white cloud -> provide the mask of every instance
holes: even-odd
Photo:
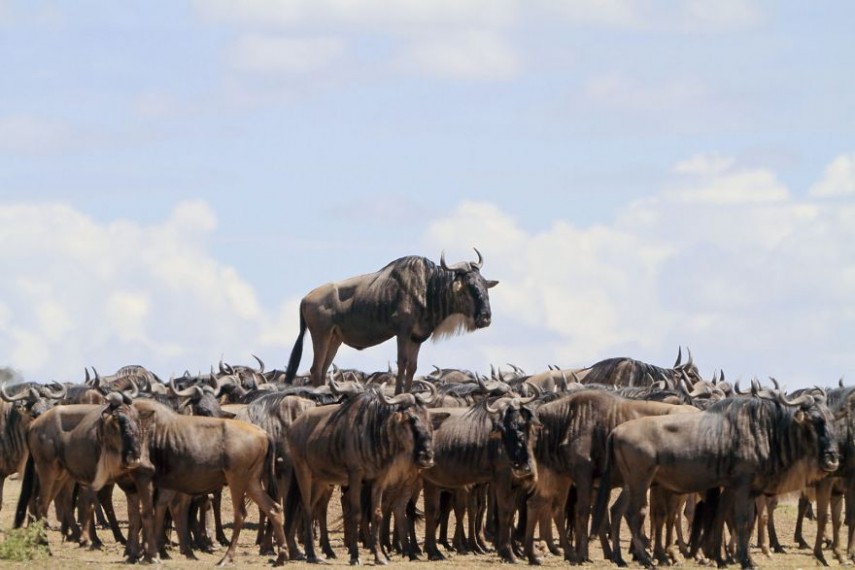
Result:
[[[822,179],[820,180],[810,188],[809,195],[817,197],[824,197],[847,196],[855,194],[855,153],[851,153],[838,156],[833,160],[825,170]]]
[[[328,37],[298,38],[252,34],[242,37],[230,49],[228,60],[235,69],[243,72],[267,74],[275,74],[306,73],[329,65],[342,55],[344,46],[340,39]]]
[[[9,115],[0,118],[0,151],[33,154],[42,154],[66,149],[74,143],[74,136],[72,130],[66,123],[28,115]]]
[[[394,0],[362,0],[358,2],[343,0],[248,0],[237,2],[226,0],[206,0],[193,2],[197,12],[204,18],[218,22],[238,22],[246,26],[294,30],[309,27],[321,27],[345,29],[380,30],[399,33],[405,31],[424,31],[427,27],[467,25],[494,26],[507,24],[514,19],[520,4],[513,0],[409,0],[405,2]]]
[[[210,242],[217,225],[216,215],[204,201],[177,203],[169,217],[158,224],[144,225],[123,219],[103,224],[64,204],[7,204],[0,207],[0,263],[8,272],[0,284],[0,296],[4,301],[0,324],[0,351],[30,378],[36,379],[59,369],[73,381],[84,366],[95,365],[104,372],[135,361],[164,374],[185,369],[206,369],[223,352],[237,360],[269,345],[259,338],[260,330],[276,326],[267,321],[251,285],[232,268],[224,265],[213,256]]]
[[[819,361],[847,366],[838,340],[855,334],[855,316],[851,310],[851,291],[855,284],[855,206],[835,207],[795,199],[770,170],[735,168],[736,161],[716,154],[690,158],[674,168],[681,178],[657,194],[622,206],[609,224],[579,227],[556,219],[537,231],[523,229],[512,216],[488,203],[465,202],[443,219],[434,221],[426,235],[427,247],[465,253],[464,245],[476,244],[486,256],[485,276],[502,282],[491,293],[494,323],[463,351],[451,346],[447,352],[466,362],[514,362],[528,369],[543,369],[547,362],[579,367],[610,356],[627,355],[666,365],[648,355],[670,356],[679,344],[692,346],[705,374],[726,365],[732,374],[767,374],[785,365],[789,386],[830,383],[836,378],[816,377]]]
[[[430,75],[461,79],[492,80],[505,80],[513,78],[521,69],[521,61],[513,46],[498,34],[486,31],[464,31],[456,33],[439,35],[424,40],[413,42],[401,57],[399,67],[409,71],[415,70]]]
[[[702,0],[690,0],[677,3],[665,0],[654,0],[643,2],[620,0],[554,0],[541,3],[544,10],[556,12],[567,21],[579,25],[609,28],[687,33],[692,32],[724,32],[749,28],[761,23],[763,15],[751,0],[724,0],[713,2]]]

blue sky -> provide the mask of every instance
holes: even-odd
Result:
[[[238,364],[257,354],[270,366],[284,367],[297,331],[298,300],[315,285],[378,269],[403,254],[468,260],[477,246],[485,255],[484,275],[502,282],[491,293],[494,316],[491,328],[423,347],[420,363],[483,370],[509,361],[535,372],[553,363],[576,368],[613,356],[629,356],[661,365],[672,363],[679,345],[690,346],[705,376],[722,367],[730,379],[775,376],[787,386],[826,385],[855,376],[855,69],[852,3],[834,2],[519,0],[263,0],[188,2],[0,2],[0,339],[0,363],[36,380],[76,380],[92,364],[105,374],[125,364],[142,363],[161,375],[206,369],[222,356]],[[393,342],[360,353],[343,347],[336,363],[376,370],[395,358]]]

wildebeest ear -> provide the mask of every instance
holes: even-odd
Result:
[[[488,437],[488,439],[493,440],[497,440],[501,438],[502,434],[502,429],[498,427],[497,427],[492,430],[491,431]]]
[[[798,423],[802,423],[806,420],[806,415],[804,411],[800,409],[794,414],[794,420]]]
[[[430,413],[430,418],[433,430],[437,430],[446,419],[450,417],[450,413],[446,412],[441,412],[439,413]]]
[[[452,287],[452,291],[455,293],[459,293],[462,289],[463,290],[464,285],[462,281],[458,279],[454,279]]]
[[[234,419],[236,416],[236,414],[228,411],[221,410],[221,415],[220,417],[228,419]]]
[[[499,284],[499,281],[495,280],[489,280],[487,281],[486,282],[486,287],[489,288],[487,289],[492,288]]]

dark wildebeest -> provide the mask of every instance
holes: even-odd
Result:
[[[594,383],[621,387],[648,386],[652,383],[661,380],[667,380],[673,382],[675,387],[682,379],[684,373],[692,384],[701,379],[699,372],[692,359],[690,350],[687,362],[682,363],[682,353],[680,348],[675,365],[671,368],[664,368],[626,357],[611,358],[596,363],[588,368],[577,371],[581,382],[587,384]]]
[[[431,336],[435,339],[490,326],[491,312],[488,290],[499,282],[485,280],[480,272],[484,260],[476,248],[478,262],[461,262],[448,267],[442,254],[439,267],[425,257],[409,256],[393,261],[377,272],[323,285],[313,290],[302,299],[300,307],[300,332],[291,353],[286,373],[286,384],[295,378],[302,354],[304,333],[308,327],[311,334],[314,354],[311,369],[312,385],[321,386],[337,351],[342,343],[359,350],[379,344],[393,337],[397,338],[397,379],[395,393],[410,391],[421,344]]]
[[[331,485],[340,485],[347,490],[342,500],[345,519],[345,540],[352,564],[359,563],[357,527],[361,519],[361,497],[364,483],[369,483],[371,548],[377,564],[386,564],[386,558],[379,543],[379,534],[384,508],[385,493],[393,487],[404,488],[416,483],[419,470],[431,467],[434,461],[431,423],[421,394],[400,394],[390,399],[383,391],[383,387],[373,386],[341,403],[307,410],[293,422],[287,436],[294,463],[297,486],[292,484],[287,501],[288,520],[289,526],[295,522],[297,505],[302,502],[306,557],[309,562],[320,562],[315,551],[312,520],[317,500],[322,497]],[[403,543],[407,536],[405,509],[411,493],[395,493],[394,509],[398,535]],[[409,544],[401,544],[405,554],[412,554]]]
[[[300,396],[287,393],[270,393],[259,398],[250,403],[236,415],[236,419],[248,422],[260,427],[268,433],[275,445],[276,479],[279,491],[277,495],[280,499],[284,499],[290,487],[293,474],[293,458],[288,443],[287,434],[293,422],[307,410],[316,407],[315,401]],[[299,557],[297,545],[292,531],[287,536],[289,554],[292,559]],[[270,545],[266,544],[269,534],[262,546],[262,551],[267,551]]]
[[[46,401],[45,397],[54,398],[63,398],[66,392],[62,386],[53,391],[33,383],[28,383],[24,385],[18,385],[10,392],[5,384],[0,385],[0,396],[3,400],[0,404],[0,509],[2,509],[2,494],[6,477],[21,471],[27,459],[28,453],[26,442],[26,434],[32,420],[38,417],[48,409],[50,404]]]
[[[643,543],[641,529],[648,489],[655,484],[673,493],[702,493],[722,488],[714,516],[709,525],[709,550],[721,567],[725,562],[722,557],[721,540],[725,517],[732,516],[737,543],[736,557],[744,568],[755,567],[748,553],[754,498],[761,494],[778,494],[800,489],[834,471],[839,466],[838,443],[832,414],[824,404],[807,394],[790,401],[781,394],[767,395],[762,392],[758,398],[734,398],[722,400],[701,413],[641,418],[616,426],[609,439],[610,458],[600,490],[608,489],[612,469],[618,469],[623,480],[627,520],[631,531],[634,551],[644,565],[651,567],[652,563]],[[602,520],[608,499],[608,491],[598,493],[593,528]],[[615,553],[619,548],[619,515],[611,521]]]
[[[692,406],[667,404],[662,402],[626,399],[613,393],[600,390],[582,390],[541,406],[537,415],[544,428],[536,447],[539,478],[529,498],[525,548],[530,564],[542,563],[533,548],[534,528],[548,507],[555,521],[566,560],[578,563],[588,561],[588,525],[594,481],[601,477],[606,466],[606,444],[608,436],[615,427],[627,421],[642,417],[684,413],[699,411]],[[571,549],[564,523],[564,511],[571,485],[576,485],[575,522],[573,535],[576,541],[575,551]]]
[[[137,471],[150,471],[151,467],[142,444],[141,415],[130,403],[130,398],[117,392],[107,395],[107,405],[89,404],[73,404],[52,408],[33,421],[26,437],[30,454],[24,476],[16,521],[16,526],[23,522],[26,507],[38,484],[36,517],[45,518],[50,504],[69,479],[84,485],[95,492],[119,478]],[[91,501],[83,501],[83,525],[90,526]]]
[[[444,559],[436,544],[436,530],[441,490],[471,489],[475,485],[490,483],[496,498],[498,522],[495,544],[498,553],[504,561],[515,561],[511,546],[511,531],[515,506],[515,487],[522,483],[532,484],[537,478],[537,468],[534,458],[534,444],[539,426],[532,403],[532,398],[504,397],[494,400],[484,400],[470,408],[433,408],[430,412],[434,425],[435,466],[422,472],[426,521],[425,526],[425,550],[432,561]],[[474,546],[474,519],[471,511],[469,520],[470,542]],[[463,523],[458,519],[458,527]]]

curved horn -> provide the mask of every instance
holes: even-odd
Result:
[[[84,384],[89,385],[91,381],[91,379],[88,367],[86,367],[84,368],[85,372],[85,377]]]
[[[47,386],[42,389],[42,393],[45,397],[53,399],[62,399],[66,397],[67,391],[66,386],[57,382],[52,382],[50,386],[55,386],[57,387],[56,391],[51,391]]]
[[[682,358],[682,350],[681,346],[678,346],[678,355],[674,365],[673,364],[673,368],[677,368],[680,366]]]
[[[105,396],[106,403],[108,404],[111,409],[115,408],[123,404],[124,402],[122,395],[116,392],[111,392]]]
[[[480,389],[484,391],[487,391],[488,389],[485,382],[483,376],[482,378],[476,371],[474,375]]]
[[[122,395],[129,400],[135,399],[139,394],[139,389],[136,383],[133,378],[129,378],[128,380],[131,386],[131,390],[123,390]],[[130,404],[130,401],[125,402]]]
[[[264,372],[265,368],[264,362],[257,356],[253,354],[250,355],[258,362],[259,366],[258,373],[260,374]]]
[[[221,374],[225,375],[230,374],[234,374],[235,372],[234,368],[229,364],[224,362],[222,354],[219,363],[219,370]],[[185,376],[189,376],[189,371],[185,371]]]
[[[496,404],[502,404],[497,406],[493,406],[489,401],[486,402],[485,407],[488,412],[492,414],[497,414],[502,412],[507,406],[510,402],[512,398],[506,397],[499,397],[492,402]]]
[[[444,253],[444,249],[441,254],[440,263],[441,268],[447,271],[452,271],[456,273],[466,272],[471,269],[469,262],[460,262],[455,264],[451,266],[448,266],[445,260]]]
[[[385,390],[386,383],[384,382],[378,391],[380,398],[388,405],[396,405],[410,406],[416,404],[416,397],[411,393],[402,393],[390,398],[386,395]]]
[[[778,401],[785,405],[793,407],[800,406],[804,404],[810,405],[814,402],[814,398],[809,394],[805,393],[794,399],[790,400],[785,396],[783,392],[778,392]]]
[[[9,395],[7,391],[6,392],[7,386],[4,382],[4,384],[0,385],[0,396],[4,401],[9,402],[13,402],[23,400],[29,397],[26,391],[22,391],[17,394],[13,396]]]
[[[427,387],[430,394],[426,396],[421,393],[415,394],[415,398],[423,405],[429,405],[433,403],[438,396],[438,392],[436,386],[429,382],[419,379],[415,379],[415,383],[424,385]]]
[[[100,390],[102,386],[102,381],[100,376],[94,366],[92,366],[92,370],[94,375],[94,377],[91,383],[91,387],[97,390]]]
[[[691,351],[689,347],[687,345],[687,351],[688,357],[687,361],[685,365],[686,368],[691,368],[693,365],[693,360]]]
[[[522,404],[526,404],[542,396],[542,391],[540,387],[534,384],[529,383],[525,382],[522,384],[526,385],[533,395],[528,398],[526,402],[521,402]]]
[[[479,250],[478,249],[473,247],[474,250],[478,256],[478,261],[476,262],[470,262],[471,267],[475,269],[479,270],[482,268],[483,264],[483,257]]]
[[[770,381],[771,381],[774,386],[775,390],[781,391],[780,390],[780,386],[777,380],[773,377],[769,376]]]
[[[195,392],[194,388],[198,387],[194,385],[184,389],[185,390],[178,390],[174,378],[171,378],[169,384],[170,387],[175,395],[179,397],[188,397],[194,394]]]
[[[751,393],[751,391],[746,391],[744,392],[740,390],[739,382],[738,378],[734,385],[734,390],[736,394],[743,395],[747,395]]]
[[[845,377],[841,376],[838,382],[838,386],[841,388],[844,388],[844,378]]]

